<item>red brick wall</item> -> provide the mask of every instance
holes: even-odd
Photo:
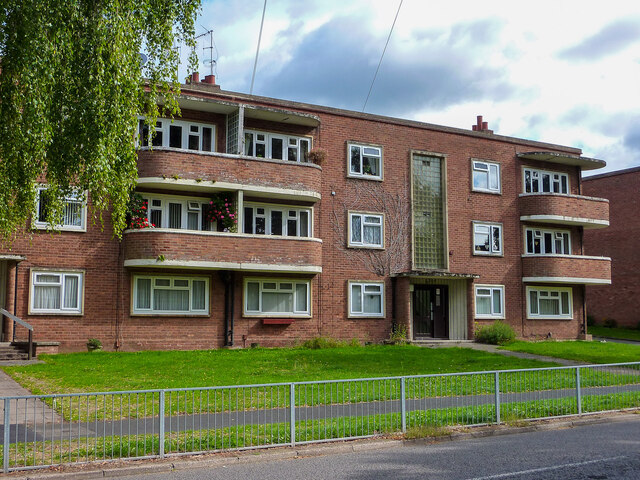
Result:
[[[605,199],[580,196],[564,196],[557,194],[526,194],[521,196],[519,201],[521,206],[520,214],[523,216],[538,215],[546,215],[563,216],[583,218],[601,221],[609,221],[609,204]]]
[[[602,196],[610,200],[610,225],[607,229],[585,231],[585,251],[591,255],[604,255],[612,258],[612,284],[608,286],[591,286],[587,288],[587,312],[600,324],[607,319],[615,320],[620,326],[636,327],[640,319],[640,305],[637,300],[640,296],[640,256],[639,252],[640,226],[638,215],[640,208],[640,169],[634,168],[618,173],[614,172],[593,178],[583,178],[583,190],[586,195]]]

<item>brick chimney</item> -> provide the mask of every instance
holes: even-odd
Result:
[[[215,85],[215,75],[206,75],[202,82],[203,83],[214,85]]]
[[[472,130],[491,134],[494,132],[488,128],[488,122],[484,121],[483,120],[483,116],[478,114],[477,119],[477,123],[474,125],[472,125]]]

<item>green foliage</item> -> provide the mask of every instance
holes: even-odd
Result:
[[[509,350],[530,353],[552,357],[602,364],[604,363],[635,362],[640,359],[640,346],[636,345],[608,342],[604,343],[595,341],[591,342],[581,341],[557,341],[529,342],[519,341],[510,344],[504,348]],[[612,331],[618,330],[616,329],[609,329]]]
[[[115,235],[119,236],[126,225],[127,203],[137,177],[135,139],[139,114],[146,115],[153,133],[158,112],[158,99],[162,98],[164,114],[171,116],[179,113],[177,98],[179,87],[177,75],[178,52],[173,48],[175,40],[194,46],[194,24],[201,0],[121,0],[117,2],[97,2],[93,0],[23,0],[16,2],[4,2],[0,12],[0,55],[2,62],[0,81],[0,234],[7,241],[25,226],[33,215],[36,196],[36,181],[49,184],[47,218],[50,225],[58,225],[64,210],[63,197],[76,189],[88,193],[94,218],[102,218],[103,212],[110,211]],[[145,51],[148,61],[143,67],[139,53]],[[196,59],[193,51],[189,64],[193,69]]]
[[[477,329],[475,333],[475,338],[477,342],[481,343],[497,345],[504,345],[515,340],[515,332],[510,326],[501,321],[497,321],[492,324],[483,326]]]
[[[237,209],[234,203],[233,199],[229,193],[222,192],[213,196],[210,201],[205,213],[209,221],[217,221],[222,227],[226,231],[234,233],[238,231],[237,218],[238,218]]]
[[[408,343],[407,330],[406,326],[402,325],[395,325],[391,332],[389,339],[389,343],[396,345],[403,345]]]
[[[639,329],[627,328],[610,328],[602,326],[592,326],[588,328],[588,333],[598,337],[615,338],[623,339],[640,341],[640,333]]]
[[[89,338],[87,342],[87,348],[89,351],[100,350],[102,349],[102,344],[100,340],[96,338]]]

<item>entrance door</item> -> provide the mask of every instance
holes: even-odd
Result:
[[[447,313],[448,309],[447,286],[437,285],[414,285],[413,298],[413,337],[417,340],[427,338],[449,338]]]

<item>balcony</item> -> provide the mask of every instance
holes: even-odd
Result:
[[[581,226],[586,229],[603,228],[609,226],[609,203],[607,199],[575,195],[567,195],[551,193],[527,193],[519,195],[520,221],[550,224]]]
[[[601,257],[574,255],[522,255],[523,283],[549,283],[603,285],[611,283],[611,259],[607,257]]]
[[[292,162],[219,153],[193,152],[185,150],[155,147],[153,151],[142,149],[138,152],[138,185],[142,187],[176,191],[205,192],[243,190],[247,195],[272,199],[284,199],[298,201],[315,202],[320,199],[322,169],[317,164]]]
[[[124,267],[174,268],[202,270],[236,270],[250,272],[316,273],[322,272],[322,241],[315,238],[285,237],[218,232],[209,232],[152,228],[136,230],[126,230],[124,237]]]

